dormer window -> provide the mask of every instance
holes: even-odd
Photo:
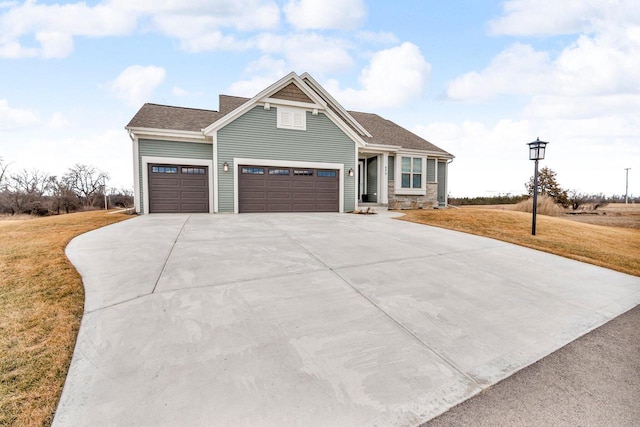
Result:
[[[306,110],[299,108],[289,107],[285,107],[277,106],[277,127],[283,129],[306,130]]]

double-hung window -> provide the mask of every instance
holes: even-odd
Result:
[[[402,157],[401,162],[401,187],[408,189],[422,189],[422,169],[423,159],[418,157]]]

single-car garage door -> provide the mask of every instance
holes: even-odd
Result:
[[[322,169],[256,166],[240,165],[238,182],[239,194],[239,212],[243,213],[254,212],[339,212],[339,171]]]
[[[149,213],[184,213],[209,212],[208,168],[204,166],[179,165],[149,164],[148,174],[149,178]]]

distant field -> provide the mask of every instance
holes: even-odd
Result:
[[[407,214],[399,219],[480,235],[559,255],[634,275],[640,276],[640,229],[638,225],[637,208],[628,209],[615,205],[610,207],[606,215],[583,215],[579,217],[590,217],[602,224],[587,224],[574,219],[575,215],[549,216],[537,215],[537,236],[531,236],[531,213],[508,210],[504,207],[488,206],[467,207],[459,209],[401,211]],[[634,227],[613,226],[618,218]]]
[[[590,224],[616,227],[640,229],[640,204],[611,203],[593,210],[586,206],[585,209],[581,209],[574,211],[570,209],[564,210],[564,214],[560,217],[570,220]],[[503,205],[460,206],[459,209],[485,209],[514,210],[514,204],[505,204]]]

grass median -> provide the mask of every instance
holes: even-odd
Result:
[[[424,210],[401,211],[407,215],[398,219],[460,231],[491,238],[543,251],[633,275],[640,277],[640,229],[626,228],[586,224],[558,217],[537,215],[536,237],[531,235],[531,214],[523,212],[476,208],[464,208],[466,209]]]
[[[42,218],[0,221],[0,425],[20,425],[38,426],[50,424],[60,396],[72,355],[83,310],[84,294],[81,278],[65,256],[65,247],[72,238],[88,231],[121,221],[132,217],[121,213],[109,214],[101,210]]]

